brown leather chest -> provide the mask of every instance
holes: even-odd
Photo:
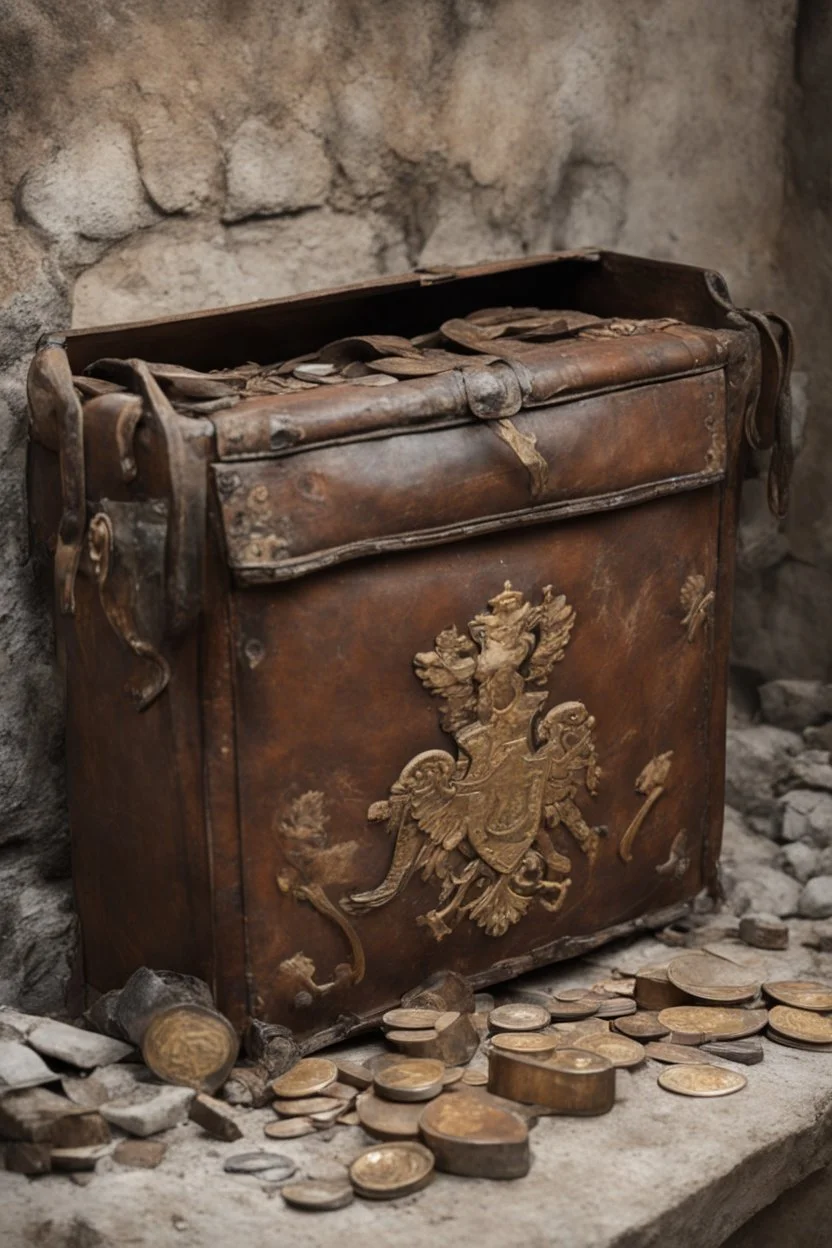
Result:
[[[87,985],[99,992],[119,985],[141,963],[204,976],[237,1025],[251,1014],[325,1036],[367,1023],[435,969],[454,968],[484,986],[662,917],[715,882],[722,821],[724,734],[734,538],[745,446],[772,447],[771,499],[782,511],[788,480],[788,330],[780,320],[734,309],[717,274],[594,251],[416,275],[250,307],[70,335],[41,345],[30,374],[29,493],[34,552],[55,575],[57,641],[66,685],[68,773],[74,873]]]

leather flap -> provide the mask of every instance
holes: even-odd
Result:
[[[658,383],[521,411],[512,420],[520,434],[531,440],[549,468],[544,489],[532,500],[527,472],[491,421],[383,431],[370,439],[311,447],[303,453],[217,464],[212,467],[229,565],[240,584],[261,584],[287,579],[357,557],[452,541],[513,526],[533,524],[589,511],[617,508],[662,495],[715,483],[724,475],[726,454],[724,378],[721,368]]]

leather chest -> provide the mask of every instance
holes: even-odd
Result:
[[[96,992],[116,987],[142,963],[204,976],[236,1025],[255,1015],[327,1039],[367,1024],[433,971],[451,967],[483,986],[673,915],[702,889],[715,889],[722,819],[726,690],[737,501],[748,448],[771,448],[771,504],[782,512],[788,483],[788,327],[777,318],[735,310],[718,275],[599,251],[404,276],[330,292],[144,324],[85,331],[42,343],[30,371],[29,501],[35,558],[54,577],[58,650],[66,685],[68,778],[75,887],[82,928],[84,980]]]

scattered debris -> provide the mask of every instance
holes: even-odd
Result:
[[[14,1040],[0,1040],[0,1095],[8,1091],[25,1089],[49,1083],[57,1082],[58,1077],[35,1052],[26,1045]]]
[[[167,1150],[167,1144],[161,1141],[146,1139],[128,1139],[119,1142],[112,1154],[114,1160],[124,1167],[147,1169],[156,1168],[162,1161]]]
[[[146,1137],[174,1127],[186,1119],[190,1105],[195,1095],[193,1091],[185,1088],[169,1086],[158,1088],[148,1099],[137,1101],[111,1101],[101,1107],[100,1113],[110,1123],[132,1135]]]
[[[92,1069],[121,1061],[133,1052],[133,1046],[118,1040],[52,1020],[46,1020],[28,1033],[28,1044],[42,1055],[54,1058],[81,1069]]]
[[[188,1116],[207,1133],[218,1139],[230,1142],[242,1138],[243,1132],[234,1117],[222,1102],[201,1092],[195,1096],[188,1111]]]

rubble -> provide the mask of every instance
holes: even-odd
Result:
[[[131,1101],[127,1100],[111,1101],[101,1107],[102,1116],[110,1123],[133,1135],[144,1137],[156,1134],[178,1125],[185,1120],[195,1094],[193,1090],[182,1087],[166,1086],[159,1088],[146,1099]]]
[[[28,1042],[31,1047],[44,1056],[52,1057],[81,1069],[92,1069],[118,1062],[133,1052],[132,1045],[95,1033],[52,1020],[45,1020],[28,1033]]]

